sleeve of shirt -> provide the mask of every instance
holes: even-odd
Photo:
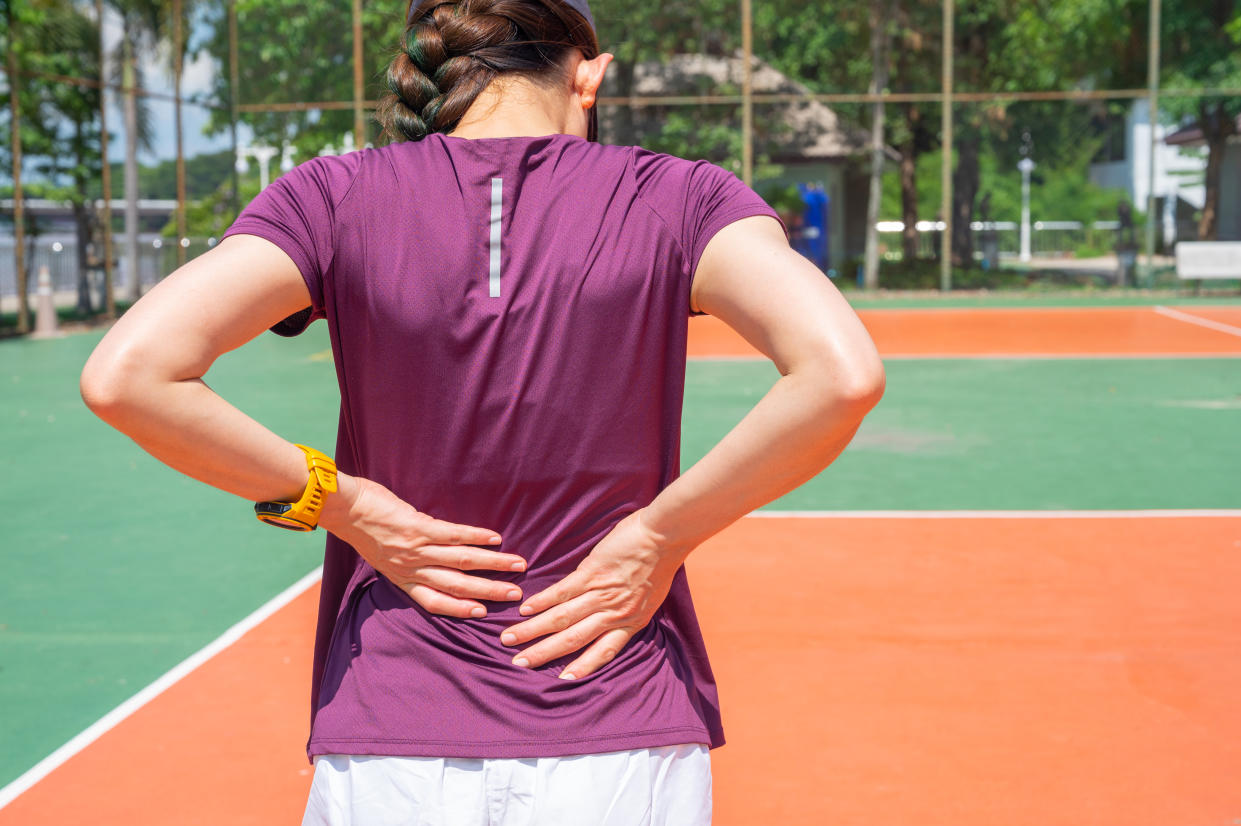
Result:
[[[687,253],[690,273],[694,273],[705,247],[718,231],[741,218],[765,215],[775,218],[787,232],[787,228],[775,210],[734,174],[720,167],[705,161],[698,161],[691,168],[687,184],[687,209],[684,213],[682,227],[682,243]]]
[[[687,291],[706,245],[723,227],[743,218],[764,215],[776,218],[787,233],[787,228],[777,212],[734,174],[708,161],[690,161],[672,156],[638,150],[635,156],[635,171],[647,200],[674,232],[679,234],[679,242],[685,256]]]
[[[315,158],[296,167],[270,184],[245,207],[224,236],[246,234],[261,237],[279,246],[296,264],[310,293],[311,306],[272,327],[271,331],[288,336],[300,334],[314,319],[326,317],[324,282],[331,277],[336,223],[336,208],[351,184],[358,167],[360,152],[347,155]]]

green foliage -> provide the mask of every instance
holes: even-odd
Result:
[[[350,101],[353,95],[351,6],[347,3],[303,3],[298,0],[237,0],[239,89],[240,104]],[[299,157],[313,156],[326,145],[338,145],[343,135],[353,131],[353,112],[349,109],[325,109],[293,112],[243,112],[241,120],[253,130],[258,141],[279,146],[291,141]],[[403,4],[393,4],[363,3],[364,98],[376,101],[386,89],[384,75],[388,61],[397,48],[403,26]],[[203,46],[220,68],[215,77],[215,98],[223,102],[231,102],[227,3],[218,3],[204,15],[210,33]],[[229,111],[219,109],[211,114],[207,131],[216,135],[229,129]],[[368,140],[375,140],[379,130],[368,120]]]
[[[1230,0],[1223,2],[1206,2],[1202,0],[1189,0],[1176,4],[1163,4],[1163,40],[1164,58],[1162,84],[1168,88],[1241,88],[1241,3]],[[1201,127],[1203,118],[1212,116],[1229,120],[1241,115],[1241,97],[1214,96],[1209,98],[1195,97],[1161,97],[1160,106],[1162,120],[1172,123],[1191,123]]]
[[[1165,3],[1163,7],[1163,42],[1164,58],[1163,85],[1169,89],[1200,87],[1241,88],[1241,4],[1234,1],[1210,2],[1203,0],[1186,0],[1175,4]],[[1201,98],[1169,98],[1161,102],[1161,107],[1175,120],[1197,116]],[[1234,115],[1241,111],[1241,97],[1215,99]]]
[[[230,185],[234,156],[230,149],[217,152],[202,154],[185,159],[187,199],[194,200],[211,196],[222,184]],[[139,166],[139,188],[144,198],[159,199],[176,199],[176,165],[173,159],[159,161],[155,166]],[[92,198],[102,197],[102,185],[100,179],[93,179],[88,191]],[[113,181],[121,180],[123,165],[115,161],[112,165]]]
[[[237,217],[233,207],[232,186],[231,180],[225,180],[212,192],[187,204],[186,217],[187,232],[190,238],[199,239],[214,237],[219,239]],[[257,170],[239,178],[241,204],[249,203],[261,190]],[[164,237],[177,238],[176,217],[171,217],[160,232]]]
[[[771,207],[781,214],[794,213],[801,213],[804,208],[804,201],[795,183],[782,186],[775,186],[759,187],[758,192]]]
[[[740,173],[741,135],[732,123],[708,120],[705,124],[701,113],[692,109],[682,108],[667,111],[663,121],[663,130],[645,143],[651,151],[663,152],[684,157],[705,158],[726,166],[736,173]]]
[[[72,86],[49,79],[45,75],[90,76],[98,74],[97,48],[98,30],[93,21],[69,2],[44,2],[36,4],[19,3],[12,9],[13,25],[5,27],[4,51],[13,50],[21,71],[18,95],[27,197],[51,197],[82,202],[86,181],[98,174],[99,165],[97,112],[99,105],[99,90]],[[0,163],[6,171],[11,168],[10,131],[10,88],[6,85],[0,97],[0,127],[6,137],[0,149]],[[33,181],[31,172],[46,180],[41,187]]]
[[[351,18],[348,3],[306,5],[297,0],[237,0],[240,102],[245,104],[350,101],[353,95]],[[719,55],[733,52],[739,44],[737,11],[734,0],[680,0],[653,6],[644,0],[596,0],[592,5],[602,47],[618,58],[611,72],[621,78],[620,95],[630,94],[634,62],[659,60],[669,55],[696,52]],[[736,134],[735,113],[728,107],[667,112],[665,129],[653,141],[665,151],[717,160],[730,168],[739,169],[740,139]],[[326,145],[339,145],[343,135],[353,130],[353,112],[349,108],[282,112],[243,112],[241,120],[253,130],[257,140],[279,146],[291,141],[299,158],[314,155]],[[364,79],[366,100],[379,100],[386,92],[386,67],[399,46],[404,26],[404,7],[369,2],[363,4]],[[205,15],[212,34],[203,45],[222,69],[216,76],[215,95],[221,101],[232,100],[229,85],[228,21],[224,4]],[[229,128],[228,111],[213,112],[208,130],[217,134]],[[379,140],[378,126],[368,119],[368,140]]]
[[[701,53],[715,55],[729,54],[740,47],[740,31],[739,8],[734,0],[671,0],[661,3],[651,3],[646,0],[595,0],[591,5],[601,49],[615,55],[619,65],[663,59],[674,54]]]
[[[1034,220],[1055,220],[1091,222],[1099,220],[1116,220],[1118,203],[1126,197],[1124,192],[1099,187],[1090,182],[1088,171],[1090,152],[1082,151],[1074,158],[1067,159],[1057,166],[1038,164],[1031,177],[1031,214]],[[981,180],[980,194],[991,193],[990,219],[996,221],[1016,221],[1020,220],[1021,180],[1019,171],[997,152],[985,151],[980,156]],[[940,157],[937,153],[919,156],[917,176],[919,180],[919,215],[929,219],[938,212],[940,204]],[[883,220],[897,220],[901,213],[900,184],[897,170],[889,169],[885,172],[880,214]]]

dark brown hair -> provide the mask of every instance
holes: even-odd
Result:
[[[558,0],[411,0],[401,50],[388,66],[387,79],[391,91],[380,103],[376,117],[391,140],[418,140],[433,132],[452,132],[481,91],[495,78],[503,74],[523,75],[538,83],[569,86],[564,64],[570,50],[577,48],[587,60],[598,56],[597,40],[590,25],[580,13]]]

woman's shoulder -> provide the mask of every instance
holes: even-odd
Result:
[[[636,145],[627,148],[631,151],[634,170],[640,184],[662,187],[677,184],[688,186],[695,180],[736,178],[735,174],[724,167],[706,159],[688,159],[679,156],[652,150]]]
[[[745,187],[733,171],[706,159],[689,159],[632,145],[632,165],[637,191],[645,200],[659,205],[662,209],[680,211],[693,208],[704,193],[734,190]]]

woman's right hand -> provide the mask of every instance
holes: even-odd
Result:
[[[517,555],[488,550],[474,546],[499,544],[501,538],[495,531],[438,520],[419,511],[377,482],[339,473],[337,492],[328,495],[319,524],[348,544],[377,571],[430,613],[463,618],[486,616],[486,607],[476,600],[515,601],[523,597],[520,588],[513,583],[468,575],[466,571],[524,572],[527,563]]]

